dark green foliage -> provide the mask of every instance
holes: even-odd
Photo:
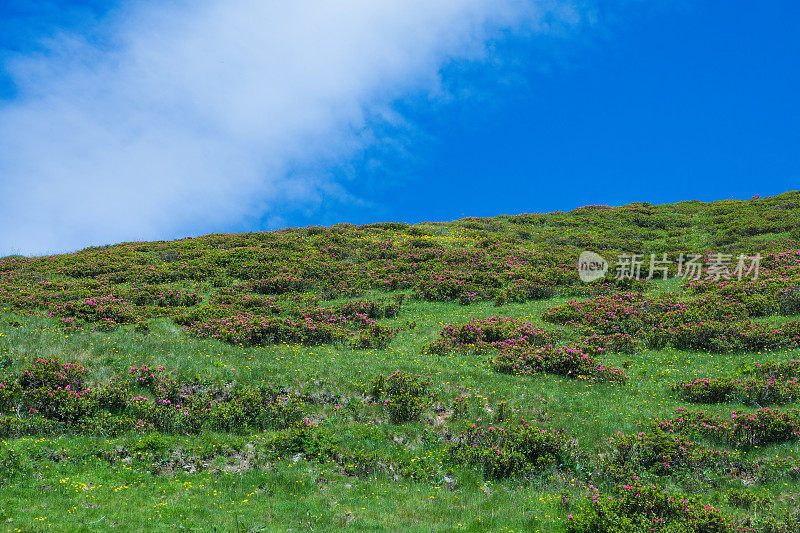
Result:
[[[604,466],[606,475],[616,480],[621,481],[630,478],[631,474],[648,472],[661,476],[685,473],[695,474],[707,469],[729,466],[738,458],[738,454],[732,454],[726,450],[715,450],[691,440],[682,435],[669,433],[656,426],[650,431],[627,435],[617,434],[609,442],[610,452],[606,457]]]
[[[674,385],[673,389],[686,401],[697,403],[718,403],[732,401],[738,401],[755,405],[786,404],[800,398],[800,387],[796,378],[786,379],[779,376],[769,376],[761,378],[750,378],[746,377],[734,378],[706,379],[698,378],[692,381],[680,382]]]
[[[499,372],[517,375],[540,373],[547,373],[571,377],[611,382],[624,382],[626,378],[624,371],[614,367],[607,367],[594,357],[606,351],[628,351],[632,341],[626,340],[626,336],[606,335],[582,339],[579,346],[569,345],[559,346],[560,342],[558,337],[528,322],[495,316],[459,325],[449,324],[441,330],[439,338],[428,348],[432,353],[443,354],[459,351],[478,354],[489,351],[497,351],[491,360],[492,367]]]
[[[689,532],[706,533],[733,533],[735,529],[731,521],[722,514],[720,510],[701,502],[695,497],[633,482],[616,488],[610,495],[601,494],[595,489],[586,494],[589,502],[585,508],[569,518],[567,524],[567,531],[574,533],[606,532],[611,533],[642,533],[654,531],[676,533]]]
[[[762,408],[753,413],[732,410],[727,416],[712,415],[702,411],[690,412],[680,408],[678,415],[672,419],[658,422],[658,427],[666,431],[704,436],[742,448],[750,448],[756,446],[797,440],[800,436],[800,413],[796,410],[782,411],[778,409]]]
[[[6,449],[0,449],[0,482],[8,482],[16,477],[24,475],[30,470],[30,465],[27,464],[26,458],[14,450]]]
[[[390,421],[396,424],[419,420],[420,416],[433,400],[434,393],[430,391],[430,379],[426,376],[407,374],[400,370],[386,377],[381,375],[376,379],[372,389],[372,395],[374,399],[382,403],[389,415]]]
[[[488,478],[497,479],[529,475],[550,467],[573,469],[579,456],[575,442],[562,431],[547,429],[521,422],[501,427],[473,425],[462,432],[453,444],[448,447],[448,456],[453,463],[471,465],[482,471]]]
[[[239,432],[249,429],[282,428],[297,425],[302,417],[302,406],[297,398],[280,394],[269,387],[231,388],[173,379],[166,374],[165,368],[133,367],[123,375],[113,376],[109,382],[93,388],[87,388],[84,379],[87,369],[80,364],[62,363],[55,359],[37,359],[20,373],[0,380],[0,412],[10,415],[0,418],[0,436],[16,436],[63,431],[87,434],[113,434],[133,430],[145,431],[155,430],[172,433],[187,434],[208,430],[227,432]]]

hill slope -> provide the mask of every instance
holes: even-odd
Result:
[[[770,198],[706,203],[583,207],[569,212],[465,219],[448,223],[345,225],[96,247],[60,256],[0,259],[0,516],[9,530],[195,530],[248,531],[300,529],[652,531],[793,531],[800,512],[800,468],[799,359],[800,335],[800,192]],[[587,285],[578,278],[577,257],[586,248],[601,253],[613,266],[620,254],[642,254],[641,279],[611,275]],[[705,268],[696,280],[679,276],[679,263],[694,254]],[[668,280],[655,265],[649,280],[650,254],[667,265]],[[762,255],[756,272],[751,256]]]

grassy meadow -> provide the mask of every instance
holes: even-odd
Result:
[[[800,531],[800,320],[799,193],[734,202],[589,206],[572,212],[422,224],[343,225],[98,247],[58,256],[0,259],[0,527],[7,531],[655,531]],[[730,254],[731,269],[739,254],[764,256],[758,278],[620,280],[580,281],[574,264],[583,249],[595,250],[610,260],[623,252],[670,257],[693,252],[709,264],[717,253]]]

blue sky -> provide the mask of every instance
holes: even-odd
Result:
[[[696,2],[674,9],[647,10],[633,7],[601,33],[568,45],[569,62],[550,59],[545,73],[539,67],[540,49],[522,44],[516,52],[528,59],[524,85],[493,89],[493,98],[499,99],[486,110],[466,104],[455,109],[415,115],[437,139],[413,174],[419,177],[418,187],[386,191],[382,201],[393,206],[388,218],[407,216],[410,220],[565,210],[588,204],[618,205],[636,201],[659,203],[691,199],[710,200],[772,195],[800,187],[800,2]]]
[[[450,220],[459,217],[568,210],[582,205],[762,197],[800,188],[800,39],[796,34],[800,5],[792,1],[738,2],[534,1],[386,2],[385,9],[349,1],[350,13],[325,12],[334,2],[315,1],[308,11],[248,0],[189,2],[6,1],[0,5],[0,152],[0,253],[62,251],[98,243],[341,222]],[[263,25],[276,28],[268,41],[257,33]]]

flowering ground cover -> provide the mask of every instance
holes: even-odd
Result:
[[[788,193],[779,197],[733,202],[584,207],[571,212],[468,219],[448,223],[345,225],[96,247],[61,256],[0,258],[0,529],[11,531],[275,531],[279,530],[502,531],[796,531],[800,513],[800,361],[800,194]],[[666,254],[759,253],[764,256],[758,279],[647,280],[649,265],[643,264],[643,278],[581,282],[574,264],[584,248],[612,257],[618,252]]]

